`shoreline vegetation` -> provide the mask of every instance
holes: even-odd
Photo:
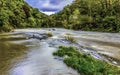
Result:
[[[47,20],[45,20],[48,16],[40,12],[37,8],[33,8],[23,0],[0,0],[0,32],[8,32],[14,29],[21,28],[32,28],[36,27],[36,28],[40,27],[44,27],[44,26],[46,22],[45,21]]]
[[[119,68],[116,66],[110,64],[106,62],[98,60],[89,55],[83,54],[80,53],[79,50],[73,47],[70,47],[60,46],[57,51],[54,52],[53,55],[56,56],[62,57],[64,62],[67,66],[72,68],[78,71],[78,73],[80,73],[82,75],[119,75],[120,73],[120,68]]]
[[[52,18],[53,22],[51,25],[56,26],[60,26],[61,24],[64,28],[71,29],[87,31],[91,31],[108,32],[120,32],[120,18],[119,20],[120,16],[120,0],[74,0],[72,4],[67,6],[61,11],[55,14],[51,15],[51,20]]]
[[[120,0],[83,0],[75,0],[71,5],[67,5],[64,9],[57,13],[49,16],[40,12],[37,8],[33,8],[23,0],[1,0],[0,3],[0,32],[8,32],[12,30],[12,29],[23,28],[39,28],[43,27],[47,28],[52,27],[60,27],[68,29],[80,30],[85,31],[91,31],[108,32],[120,32]]]
[[[67,6],[61,11],[55,14],[49,16],[45,14],[44,14],[37,9],[32,7],[23,0],[0,0],[0,32],[8,32],[18,28],[42,28],[59,27],[76,30],[89,31],[108,32],[120,33],[120,0],[75,0],[72,4]],[[99,60],[97,60],[91,56],[90,55],[82,54],[76,49],[73,47],[68,47],[60,46],[58,50],[59,51],[54,52],[53,55],[56,56],[62,57],[64,62],[65,63],[70,67],[71,67],[76,70],[82,75],[120,75],[120,68],[119,68],[115,66]],[[66,37],[65,38],[65,39],[71,41],[72,43],[76,43],[76,40],[72,37],[70,35]],[[49,33],[45,33],[50,37],[52,37],[53,36],[51,32],[47,32]],[[23,39],[25,38],[20,38]],[[15,39],[10,39],[13,40]]]

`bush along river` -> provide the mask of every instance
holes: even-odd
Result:
[[[11,32],[7,33],[1,33],[0,36],[0,75],[114,75],[110,72],[114,72],[114,74],[115,75],[120,75],[120,71],[118,67],[120,66],[120,34],[118,33],[108,33],[94,32],[78,31],[70,30],[59,28],[48,28],[36,29],[32,28],[34,29],[17,29]],[[95,64],[99,66],[101,64],[100,73],[95,72],[96,66],[92,69],[91,66],[87,65],[86,66],[85,68],[85,64],[87,64],[92,60],[93,60],[93,65]],[[104,70],[107,69],[102,67],[106,66],[106,65],[103,64],[107,64],[107,65],[109,69],[108,71]],[[83,65],[82,68],[78,63]],[[93,69],[93,73],[89,72]],[[95,63],[100,62],[99,65]],[[76,63],[78,65],[72,64],[72,63]],[[83,60],[85,59],[84,58],[90,58],[88,59]],[[85,61],[83,62],[79,63],[81,62],[79,61]],[[81,55],[81,59],[79,59],[80,57]],[[74,61],[72,61],[73,59],[74,57]],[[71,61],[71,65],[70,62],[70,60]]]

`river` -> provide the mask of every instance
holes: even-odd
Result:
[[[61,58],[52,56],[52,53],[57,50],[57,47],[62,45],[65,46],[74,46],[81,50],[81,52],[88,54],[99,60],[111,63],[111,64],[119,66],[120,64],[120,34],[118,33],[106,33],[96,32],[78,31],[70,30],[59,28],[44,28],[42,29],[17,29],[13,31],[8,33],[4,33],[0,34],[0,75],[79,75],[77,72],[64,64]],[[76,41],[77,39],[77,44],[75,44],[64,38],[64,36],[68,36],[68,35],[73,37]],[[47,33],[52,33],[53,37],[49,37],[45,34]]]

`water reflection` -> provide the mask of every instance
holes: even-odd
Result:
[[[44,42],[39,42],[40,44],[40,46],[37,46],[36,48],[36,46],[29,49],[30,52],[26,55],[29,57],[22,62],[18,63],[17,67],[13,67],[10,72],[11,74],[9,75],[78,75],[78,73],[72,69],[67,67],[62,61],[59,61],[53,58],[55,57],[51,54],[57,49],[55,48],[49,47],[48,43],[43,41]],[[34,41],[36,40],[32,41],[35,42],[39,40]]]
[[[62,61],[54,59],[54,57],[52,54],[56,49],[55,45],[71,45],[66,43],[65,42],[65,41],[59,39],[63,38],[64,35],[69,34],[73,36],[78,42],[78,44],[84,47],[95,50],[95,52],[96,52],[107,55],[112,54],[111,57],[118,58],[119,58],[118,63],[120,59],[120,46],[119,48],[120,42],[120,35],[118,34],[106,33],[90,32],[76,31],[56,28],[52,29],[26,29],[14,30],[16,31],[9,34],[0,34],[0,75],[79,75],[77,72],[70,68],[65,65]],[[54,37],[42,40],[41,41],[34,38],[27,39],[26,36],[27,38],[26,34],[30,35],[34,33],[46,33],[48,32],[52,32],[53,36]],[[51,45],[52,44],[54,45]]]
[[[0,75],[9,75],[7,74],[8,70],[13,66],[11,65],[19,60],[17,59],[21,59],[17,57],[21,57],[20,56],[25,54],[26,47],[24,45],[16,44],[12,44],[6,41],[3,42],[0,42],[0,72],[1,74]]]

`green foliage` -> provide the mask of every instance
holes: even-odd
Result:
[[[36,24],[35,19],[36,18],[30,17],[28,19],[28,23],[30,23],[29,27],[30,26],[31,27],[35,27]]]
[[[50,37],[54,36],[53,35],[52,32],[47,32],[47,36]]]
[[[77,29],[91,31],[95,31],[112,32],[120,32],[120,9],[119,11],[120,7],[120,0],[75,0],[72,4],[67,6],[61,11],[56,14],[51,16],[54,20],[54,22],[57,22],[52,24],[55,26],[58,26],[58,23],[63,27],[70,29]],[[59,23],[60,22],[62,23]]]
[[[44,14],[39,12],[39,10],[35,8],[33,8],[30,6],[25,2],[23,1],[25,0],[0,0],[0,31],[9,31],[14,28],[18,28],[31,27],[42,27],[40,26],[44,23],[43,22],[42,20],[48,17]]]
[[[74,37],[73,37],[70,35],[66,36],[65,35],[65,39],[73,43],[76,43],[77,45],[77,42]]]
[[[24,0],[0,0],[0,31],[9,31],[14,28],[18,28],[35,27],[63,27],[69,29],[84,30],[91,31],[95,31],[112,32],[120,32],[120,0],[75,0],[72,4],[67,6],[61,11],[53,15],[49,16],[49,17],[44,14],[40,12],[39,11],[37,8],[33,8],[27,4]]]
[[[69,47],[67,48],[63,46],[59,46],[59,47],[58,51],[57,51],[52,54],[57,56],[64,57],[65,55],[72,56],[77,56],[79,54],[78,50],[75,49],[77,48]]]
[[[58,50],[59,51],[54,52],[53,55],[62,57],[67,56],[69,57],[65,58],[64,57],[64,62],[70,67],[74,68],[76,70],[82,75],[119,75],[120,73],[120,68],[117,67],[105,62],[98,60],[97,60],[89,55],[83,54],[80,53],[76,48],[70,47],[66,47],[60,46]]]

